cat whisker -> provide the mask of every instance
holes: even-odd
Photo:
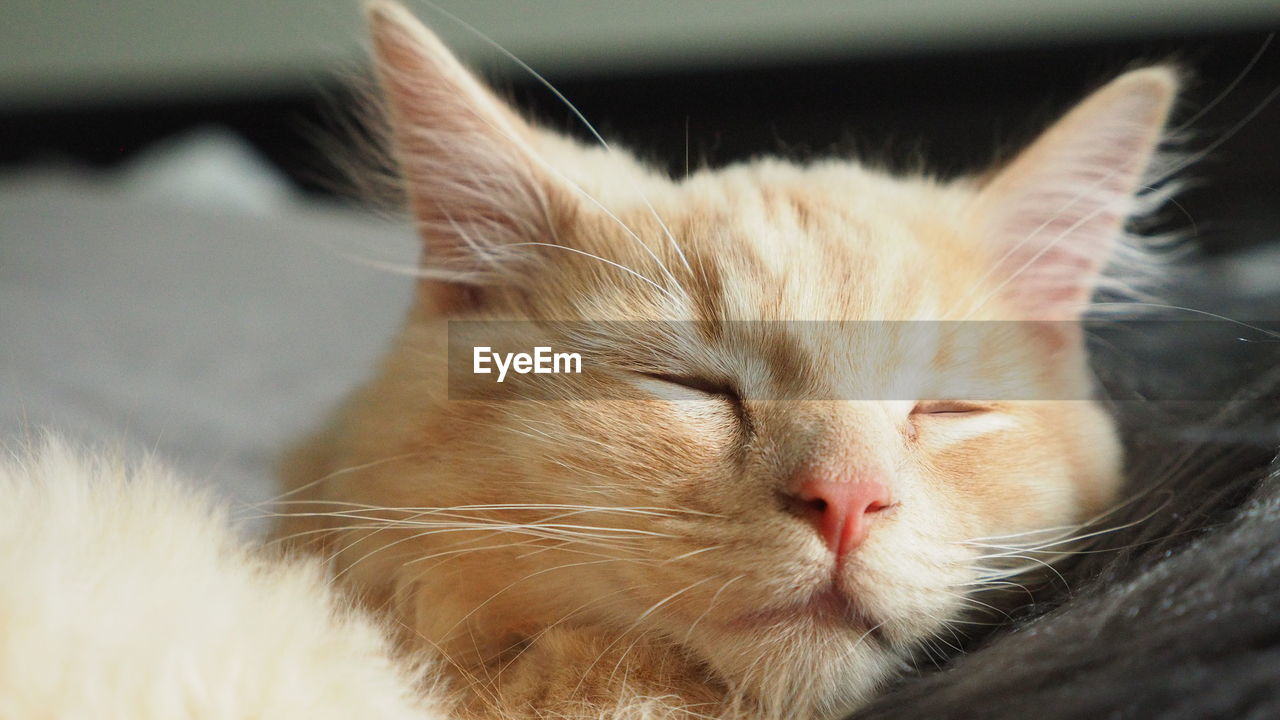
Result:
[[[455,532],[490,531],[540,533],[549,536],[628,541],[647,538],[672,538],[677,536],[666,533],[640,529],[566,524],[548,522],[518,523],[475,518],[460,520],[442,520],[428,521],[412,519],[399,520],[374,517],[350,513],[296,513],[292,517],[304,517],[315,516],[361,520],[373,522],[378,529],[414,529],[429,528],[429,532]]]
[[[1013,571],[1005,571],[1004,576],[1011,576],[1031,571],[1045,562],[1030,556],[1039,553],[1049,555],[1049,561],[1073,555],[1104,552],[1114,552],[1125,548],[1113,548],[1086,550],[1070,550],[1061,548],[1061,546],[1088,540],[1137,526],[1160,513],[1166,505],[1162,504],[1144,516],[1127,523],[1082,534],[1068,536],[1064,538],[1027,546],[969,542],[960,543],[972,547],[1003,550],[1002,552],[980,555],[971,560],[978,561],[996,559],[1022,559],[1032,561],[1032,565]],[[1062,578],[1061,574],[1054,570],[1058,577]]]
[[[531,539],[508,543],[504,545],[478,546],[473,544],[481,542],[486,538],[480,537],[460,541],[447,546],[456,550],[443,551],[424,557],[411,559],[401,563],[399,567],[404,568],[421,560],[435,559],[437,561],[422,568],[414,579],[425,576],[452,558],[468,554],[474,550],[511,550],[517,548],[534,547],[535,549],[518,556],[522,558],[544,552],[555,552],[589,558],[601,562],[626,562],[644,565],[654,564],[652,560],[642,556],[621,555],[583,549],[576,547],[574,543],[566,541],[550,545],[539,539]],[[464,545],[470,547],[458,547]]]
[[[920,611],[924,616],[929,618],[939,625],[939,630],[932,633],[930,637],[943,643],[958,653],[963,652],[959,645],[963,645],[963,642],[951,624],[953,621],[944,620],[924,611]],[[942,638],[938,631],[945,630],[951,633],[957,645],[953,645]]]
[[[469,553],[480,550],[492,550],[505,549],[539,544],[536,539],[498,545],[464,548],[439,552],[414,558],[400,564],[404,567],[429,560]],[[553,550],[599,558],[597,562],[630,561],[645,564],[651,564],[651,560],[641,557],[622,557],[584,550],[572,547],[566,542],[554,547],[544,546],[540,547],[536,550],[518,557],[525,558],[537,553]]]
[[[716,592],[709,601],[706,609],[690,624],[685,633],[683,643],[687,644],[697,626],[713,609],[721,596],[728,587],[734,583],[746,577],[744,573],[725,582]]]
[[[588,608],[605,602],[620,594],[641,588],[644,584],[637,584],[616,590],[582,604],[547,625],[534,634],[525,639],[525,646],[499,668],[497,674],[499,676],[540,639],[552,630],[576,616]]]
[[[627,659],[629,655],[639,642],[651,636],[650,632],[642,630],[634,633],[632,640],[624,650],[620,652],[618,658],[610,672],[608,678],[610,682],[616,677],[619,670]],[[603,652],[608,652],[608,647],[607,649]]]
[[[1061,533],[1065,531],[1069,533],[1078,530],[1088,523],[1081,523],[1074,525],[1068,525],[1037,529],[1022,532],[971,538],[963,541],[956,541],[956,544],[965,544],[985,542],[989,541],[1015,538],[1046,533]],[[1061,534],[1053,537],[1063,537]]]
[[[1157,184],[1165,180],[1210,155],[1242,130],[1280,95],[1280,85],[1270,91],[1258,104],[1227,130],[1216,137],[1207,147],[1185,156],[1152,182]]]
[[[425,555],[415,556],[400,563],[398,567],[402,569],[414,564],[430,560],[438,561],[427,567],[427,571],[432,570],[454,557],[487,550],[507,550],[531,547],[542,549],[547,549],[538,539],[527,539],[508,542],[495,545],[478,545],[490,538],[486,536],[463,539],[444,546],[445,549]],[[574,548],[565,547],[565,552],[591,557],[606,558],[611,559],[615,556]]]
[[[470,685],[476,688],[481,694],[481,700],[496,713],[500,711],[500,701],[496,693],[492,692],[490,687],[479,682],[479,678],[465,666],[455,660],[436,642],[427,637],[420,631],[401,620],[397,618],[395,622],[398,627],[412,634],[432,648],[437,656],[468,680]]]
[[[579,563],[571,563],[544,568],[537,570],[517,579],[500,589],[478,604],[459,619],[445,632],[445,636],[452,634],[456,629],[497,598],[519,584],[556,571],[612,562],[618,562],[625,559],[611,558]],[[641,586],[637,585],[608,594],[596,600],[597,602],[630,589],[636,589]]]
[[[673,600],[687,592],[715,578],[713,575],[694,582],[675,592],[668,595],[652,605],[640,614],[632,624],[605,647],[597,657],[583,671],[584,681],[589,673],[618,642],[627,635],[636,629],[646,619],[661,608]],[[571,694],[576,695],[581,688],[582,680],[581,679]],[[633,642],[631,647],[635,647]]]
[[[1276,32],[1271,32],[1264,39],[1260,46],[1251,58],[1226,87],[1192,116],[1178,125],[1172,132],[1178,133],[1188,129],[1205,116],[1235,90],[1254,68],[1264,55],[1276,36]]]
[[[1161,303],[1149,302],[1104,301],[1090,304],[1094,307],[1117,307],[1121,306],[1168,310],[1195,314],[1231,323],[1243,328],[1253,331],[1274,339],[1280,339],[1280,333],[1275,332],[1223,315],[1199,309]]]
[[[550,533],[522,532],[524,528],[514,528],[506,526],[495,528],[468,525],[460,528],[441,528],[419,532],[386,545],[384,549],[408,540],[418,539],[435,534],[457,532],[473,533],[478,532],[513,532],[533,536],[532,542],[549,539],[562,543],[572,543],[623,550],[632,550],[635,543],[635,538],[606,536],[578,535],[567,536]],[[268,543],[278,543],[313,535],[327,535],[357,531],[371,531],[360,536],[355,542],[365,539],[372,533],[392,529],[403,529],[402,527],[378,522],[364,524],[352,524],[301,531],[271,539]],[[335,553],[340,554],[350,547],[350,544]]]
[[[966,583],[960,583],[959,586],[988,585],[996,581],[1001,581],[1011,577],[1015,577],[1029,573],[1043,571],[1043,566],[1035,563],[1022,564],[1001,568],[995,568],[988,566],[966,566],[967,569],[979,574],[975,581]]]
[[[322,536],[332,535],[349,530],[372,529],[376,529],[381,526],[375,525],[355,525],[348,526],[317,528],[295,532],[285,535],[278,535],[265,540],[264,544],[269,546],[288,542],[312,536]]]
[[[1007,619],[1011,619],[1008,613],[998,607],[961,593],[956,593],[946,590],[942,590],[943,593],[976,607],[988,611],[994,612],[1004,616]]]
[[[973,620],[958,618],[947,621],[950,625],[961,625],[988,628],[1004,627],[1008,624],[1004,621],[986,622],[977,620]]]
[[[335,582],[357,565],[376,554],[383,553],[395,546],[431,535],[443,533],[466,532],[508,533],[531,536],[536,539],[569,541],[589,547],[597,547],[603,549],[626,549],[625,542],[634,538],[580,532],[565,528],[579,528],[588,526],[551,526],[504,523],[424,523],[408,527],[428,526],[433,529],[407,535],[402,538],[378,546],[364,555],[346,564],[344,568],[332,577],[330,582]],[[370,535],[396,526],[383,525],[370,533],[362,534],[329,557],[329,563],[361,541],[367,540]],[[643,536],[660,535],[647,531],[634,531]]]
[[[1138,500],[1141,496],[1135,495],[1084,522],[1073,526],[1062,526],[1005,535],[957,541],[953,543],[965,546],[1008,550],[1012,552],[1038,552],[1048,548],[1088,539],[1134,527],[1157,515],[1167,505],[1168,500],[1147,514],[1135,520],[1108,528],[1104,528],[1081,534],[1076,533],[1094,526],[1101,520]],[[1043,541],[1026,544],[1006,544],[991,543],[986,541],[1018,537],[1062,530],[1069,531],[1048,538]],[[1002,557],[1008,553],[998,553],[974,558],[979,559]],[[1052,551],[1059,554],[1063,551]]]
[[[1058,578],[1070,592],[1071,585],[1062,574],[1054,567],[1049,563],[1037,558],[1024,555],[1018,555],[1010,554],[999,556],[1002,558],[1024,560],[1039,566],[1053,575]]]
[[[331,479],[355,472],[361,471],[387,463],[419,456],[421,452],[413,452],[388,457],[339,469],[328,473],[317,479],[293,488],[272,498],[255,503],[245,505],[246,509],[254,509],[279,503],[289,497],[312,488]]]
[[[969,566],[965,568],[976,573],[975,578],[965,582],[957,583],[955,587],[971,587],[995,589],[1018,589],[1026,591],[1030,589],[1021,584],[1007,579],[1022,573],[1028,568],[1040,569],[1039,566],[1032,565],[1001,569],[981,566]]]
[[[313,511],[276,513],[265,513],[257,517],[315,516],[360,517],[362,513],[407,513],[414,518],[440,515],[479,521],[488,520],[482,516],[464,514],[464,511],[497,512],[550,510],[563,512],[543,519],[547,521],[584,514],[597,513],[634,515],[663,518],[672,518],[683,514],[708,515],[701,512],[686,509],[638,506],[605,506],[557,503],[540,504],[534,503],[473,504],[463,505],[425,507],[413,506],[381,506],[341,501],[319,500],[306,500],[281,503],[302,505],[339,506],[347,509],[328,512]]]
[[[713,545],[684,553],[667,559],[662,561],[661,564],[671,563],[679,561],[707,552],[715,551],[724,547],[724,545]]]
[[[563,540],[549,544],[535,540],[525,541],[525,544],[535,545],[535,548],[516,557],[521,560],[533,557],[537,555],[558,551],[576,553],[601,557],[614,557],[582,550],[573,547],[575,541]],[[647,558],[634,558],[637,563],[652,564],[655,562]],[[631,551],[630,547],[624,550]]]
[[[941,653],[932,643],[931,638],[921,638],[919,642],[916,646],[917,652],[912,654],[923,654],[925,659],[934,666],[935,669],[940,668],[942,663],[940,659],[934,656],[935,651],[945,661],[945,653]]]
[[[1024,585],[1019,583],[1001,579],[981,578],[971,582],[957,584],[957,587],[963,587],[974,588],[969,592],[998,591],[1011,591],[1016,590],[1020,591],[1027,596],[1029,600],[1034,600],[1034,594],[1029,588]]]

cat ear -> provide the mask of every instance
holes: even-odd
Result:
[[[366,5],[376,68],[386,102],[394,151],[425,251],[424,290],[438,308],[455,308],[475,299],[475,286],[491,283],[510,272],[512,262],[526,254],[522,243],[553,241],[557,209],[564,210],[571,194],[554,179],[531,146],[535,132],[522,118],[485,88],[424,25],[398,3],[376,0]]]
[[[980,234],[992,247],[998,262],[989,275],[998,286],[992,293],[1004,293],[1026,318],[1040,320],[1078,320],[1121,234],[1126,220],[1136,209],[1135,197],[1159,143],[1178,84],[1175,72],[1169,67],[1151,67],[1126,73],[1083,100],[981,187],[979,201]]]

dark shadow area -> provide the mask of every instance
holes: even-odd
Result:
[[[1197,234],[1210,253],[1264,243],[1280,235],[1280,211],[1272,190],[1280,186],[1280,101],[1261,106],[1280,85],[1280,43],[1269,48],[1246,75],[1240,76],[1268,37],[1263,31],[946,53],[799,65],[753,65],[650,74],[581,75],[549,78],[608,138],[617,140],[679,176],[689,167],[726,164],[766,153],[801,159],[840,153],[895,168],[926,168],[947,176],[974,171],[1009,153],[1090,89],[1129,66],[1172,59],[1188,70],[1190,81],[1177,116],[1190,119],[1238,79],[1238,85],[1190,127],[1184,147],[1191,152],[1214,147],[1183,176],[1192,182],[1167,215],[1170,226]],[[317,135],[342,135],[340,118],[349,113],[351,93],[339,84],[320,85],[296,92],[203,100],[157,100],[123,106],[70,107],[0,116],[0,164],[11,165],[56,158],[103,168],[119,163],[155,141],[201,125],[218,124],[239,132],[308,192],[324,195],[343,185],[319,148]],[[585,135],[567,110],[534,80],[514,73],[496,82],[547,124]]]

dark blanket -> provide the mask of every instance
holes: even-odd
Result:
[[[1208,419],[1160,423],[1148,412],[1140,416],[1131,451],[1135,499],[1103,524],[1110,527],[1133,526],[1100,535],[1087,551],[1061,565],[1063,581],[1022,615],[940,669],[908,677],[854,716],[857,720],[966,718],[1034,720],[1113,718],[1280,718],[1280,457],[1280,405],[1273,400],[1278,381],[1265,378],[1225,412]]]

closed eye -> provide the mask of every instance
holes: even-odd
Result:
[[[647,377],[664,382],[680,386],[710,395],[720,395],[729,398],[735,402],[739,401],[738,393],[733,386],[727,383],[696,376],[690,376],[650,373],[642,373]]]
[[[968,415],[988,412],[992,409],[987,406],[974,402],[947,400],[918,401],[910,413],[913,415],[940,415],[944,416],[955,415]]]
[[[712,380],[704,377],[655,373],[640,373],[645,377],[681,387],[711,396],[727,400],[736,416],[744,437],[750,437],[754,431],[751,417],[739,392],[735,386],[727,382]]]

